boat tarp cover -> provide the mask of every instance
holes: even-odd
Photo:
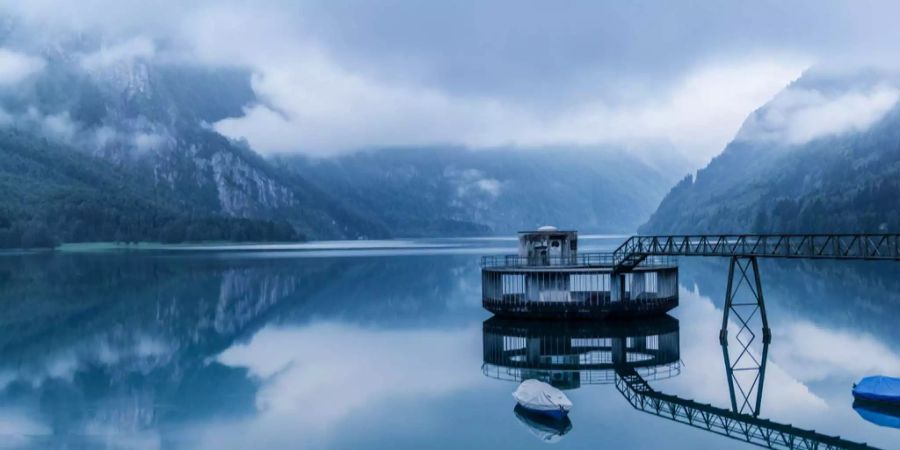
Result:
[[[853,389],[853,396],[859,399],[900,404],[900,379],[891,377],[881,376],[870,376],[862,379]]]
[[[543,411],[559,410],[568,411],[572,408],[572,403],[564,393],[558,389],[546,383],[534,379],[530,379],[522,382],[512,395],[520,405],[526,408]]]

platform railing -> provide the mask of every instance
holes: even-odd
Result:
[[[532,258],[516,255],[497,255],[483,256],[481,262],[482,268],[498,268],[502,267],[513,268],[558,267],[587,267],[610,268],[615,265],[615,255],[611,253],[579,253],[573,256],[557,257]],[[640,267],[670,266],[677,263],[677,258],[667,255],[650,256],[642,260]]]

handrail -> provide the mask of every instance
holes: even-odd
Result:
[[[677,235],[633,236],[629,238],[613,251],[614,265],[618,268],[628,268],[631,262],[638,261],[644,257],[660,255],[679,256],[724,256],[829,259],[882,260],[900,260],[900,234],[725,234],[721,235]]]
[[[613,264],[613,253],[580,253],[576,255],[561,257],[560,256],[539,258],[530,258],[518,255],[494,255],[482,257],[482,267],[524,267],[547,266],[607,266],[611,267]]]
[[[611,268],[615,266],[615,258],[613,253],[601,253],[580,253],[574,256],[560,257],[530,258],[518,255],[497,255],[483,256],[481,260],[481,268],[524,268],[557,267]],[[674,265],[676,261],[671,257],[663,255],[645,260],[642,266],[659,266]]]
[[[861,260],[900,260],[900,234],[763,234],[677,235],[638,235],[630,237],[611,253],[580,253],[574,256],[531,258],[515,255],[486,256],[482,258],[482,267],[536,267],[551,266],[584,267],[611,267],[617,271],[629,270],[639,266],[672,264],[657,257],[693,256],[718,256]],[[644,262],[648,257],[657,261]]]

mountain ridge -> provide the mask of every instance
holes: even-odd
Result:
[[[900,229],[900,114],[895,87],[890,88],[889,106],[879,116],[865,127],[858,126],[818,135],[801,142],[792,141],[791,122],[801,113],[815,118],[816,109],[837,106],[853,107],[843,99],[853,99],[858,103],[868,98],[876,100],[883,85],[893,86],[894,77],[877,78],[868,72],[863,76],[806,74],[783,91],[780,95],[750,115],[734,140],[704,168],[684,178],[672,188],[648,221],[638,229],[642,233],[723,233],[768,232],[791,233],[834,232],[881,232]],[[812,99],[814,105],[784,108],[785,98],[796,101],[799,95]],[[853,120],[866,115],[864,111],[848,116]],[[772,117],[783,117],[781,121],[771,120]]]
[[[247,107],[258,102],[249,71],[230,67],[206,67],[179,60],[168,60],[143,54],[111,59],[101,38],[80,36],[35,49],[18,41],[14,30],[0,30],[0,45],[42,57],[43,67],[32,76],[13,87],[0,86],[0,162],[0,235],[0,247],[49,247],[59,242],[116,241],[280,240],[495,235],[550,223],[597,232],[626,232],[634,230],[647,216],[674,180],[669,173],[635,152],[603,147],[575,148],[559,146],[536,149],[473,149],[450,146],[370,149],[326,158],[314,158],[298,155],[262,156],[242,140],[225,137],[211,125],[223,119],[242,115]],[[684,159],[666,156],[664,166],[687,167]]]

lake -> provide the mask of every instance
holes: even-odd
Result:
[[[434,239],[398,241],[325,242],[293,245],[174,247],[125,251],[107,248],[79,248],[53,253],[0,254],[0,448],[147,448],[208,449],[241,448],[379,449],[542,448],[550,441],[560,448],[627,448],[718,449],[751,447],[742,436],[722,436],[713,428],[633,406],[610,370],[578,370],[549,374],[525,364],[533,357],[554,363],[554,355],[540,353],[562,342],[570,346],[619,341],[628,346],[637,341],[666,351],[664,361],[640,371],[653,391],[709,406],[709,411],[737,410],[740,414],[884,448],[900,448],[900,430],[874,424],[853,408],[852,384],[866,374],[900,375],[900,326],[900,279],[896,262],[760,261],[772,341],[765,349],[752,316],[747,331],[732,317],[729,345],[723,349],[718,338],[727,279],[727,259],[680,258],[680,305],[663,319],[614,327],[587,324],[575,330],[557,325],[496,321],[481,306],[479,255],[515,252],[513,239]],[[565,427],[544,426],[513,410],[518,378],[552,376],[575,404]],[[516,341],[538,354],[509,359],[497,357],[494,346]],[[621,237],[582,237],[582,250],[612,250]],[[595,351],[567,361],[578,366],[604,357]]]

